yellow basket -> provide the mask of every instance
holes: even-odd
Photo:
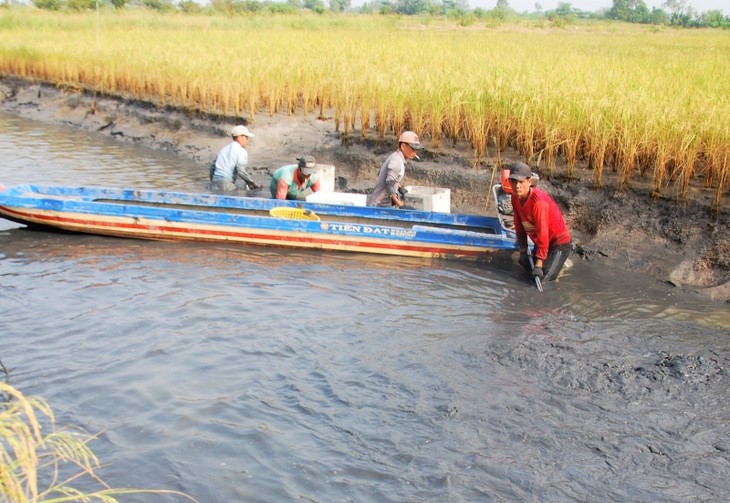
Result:
[[[301,208],[279,207],[270,209],[270,214],[275,217],[282,218],[304,220],[318,221],[321,219],[315,213],[310,210]]]

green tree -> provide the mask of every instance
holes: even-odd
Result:
[[[573,15],[573,8],[571,2],[559,2],[557,7],[555,10],[556,15],[562,18],[567,18]]]
[[[463,0],[442,0],[441,4],[435,3],[432,4],[430,9],[432,13],[457,17],[465,16],[469,9],[468,1]]]
[[[576,14],[572,6],[569,2],[559,2],[557,8],[552,11],[548,11],[546,14],[547,19],[556,27],[564,27],[565,25],[575,21]]]
[[[153,10],[161,12],[167,12],[175,9],[174,5],[172,4],[172,0],[142,0],[142,4],[147,8]]]
[[[330,0],[330,10],[337,12],[343,12],[347,10],[351,7],[351,0]]]
[[[301,3],[298,8],[293,6],[289,3],[273,2],[268,2],[267,5],[269,11],[273,14],[293,14],[301,9]]]
[[[656,25],[666,25],[670,24],[669,16],[664,10],[657,8],[653,8],[649,16],[649,23]]]
[[[389,0],[376,0],[369,4],[364,4],[363,9],[367,6],[372,6],[370,11],[363,10],[363,12],[373,12],[377,10],[378,13],[382,15],[386,15],[394,13],[396,11],[393,2]]]
[[[75,11],[79,12],[85,10],[93,10],[96,8],[96,4],[97,0],[67,0],[67,8],[71,11]]]
[[[620,20],[635,23],[645,23],[649,21],[649,10],[644,0],[613,0],[613,4],[605,16],[610,19]]]
[[[178,5],[178,9],[182,12],[191,14],[198,13],[202,11],[202,7],[197,3],[193,0],[180,0]]]
[[[692,25],[695,16],[694,9],[690,6],[688,4],[687,0],[666,0],[661,6],[669,11],[670,24],[681,26],[688,26]]]
[[[234,0],[211,0],[210,4],[213,10],[227,15],[232,15],[235,11]]]
[[[324,13],[325,7],[323,0],[304,0],[303,4],[304,8],[320,14]]]
[[[503,21],[507,19],[514,11],[510,6],[507,0],[497,0],[496,6],[491,12],[491,17],[498,20]]]
[[[123,10],[127,5],[128,4],[128,0],[110,0],[114,8],[118,10]]]
[[[707,27],[717,28],[726,27],[730,27],[730,17],[726,20],[723,16],[722,11],[718,10],[710,10],[701,15],[701,20],[702,24]]]
[[[263,11],[264,7],[265,7],[263,3],[260,3],[256,0],[245,0],[237,2],[236,7],[238,12],[255,13]]]
[[[429,4],[424,0],[395,0],[395,11],[400,14],[411,15],[420,14],[429,10]]]
[[[32,0],[35,7],[40,9],[56,11],[60,10],[63,6],[62,0]]]

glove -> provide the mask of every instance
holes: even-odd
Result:
[[[534,267],[532,271],[532,275],[542,280],[544,277],[544,273],[542,267]]]
[[[407,193],[408,195],[408,190],[403,187],[399,187],[398,190],[399,193],[402,199],[404,199],[406,195]]]
[[[528,257],[526,250],[525,252],[521,252],[519,258],[518,262],[525,270],[530,271],[530,265]]]

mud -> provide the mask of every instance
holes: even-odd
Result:
[[[0,81],[0,110],[27,118],[60,124],[171,152],[201,162],[201,177],[207,176],[207,166],[219,149],[229,141],[228,132],[235,123],[247,123],[256,136],[250,142],[249,157],[252,174],[258,183],[266,183],[274,169],[304,154],[313,154],[319,162],[336,165],[337,191],[365,192],[373,186],[381,163],[395,145],[393,137],[377,138],[370,132],[364,139],[357,130],[347,135],[337,129],[333,118],[312,115],[261,114],[252,119],[208,116],[140,101],[89,94],[76,89],[64,89],[49,85],[5,79]],[[719,215],[711,215],[709,210],[713,193],[711,189],[694,186],[688,199],[679,203],[668,188],[666,197],[652,198],[648,180],[635,180],[630,188],[617,192],[610,171],[604,175],[605,188],[593,189],[593,172],[581,166],[572,180],[567,180],[559,166],[550,177],[542,176],[539,185],[551,194],[562,208],[574,238],[574,250],[579,257],[610,267],[621,267],[725,303],[730,303],[730,251],[728,194]],[[453,145],[430,148],[427,139],[421,162],[409,164],[406,174],[406,183],[450,188],[452,212],[493,214],[495,209],[488,190],[501,165],[522,159],[516,151],[487,152],[495,156],[475,162],[473,153],[467,145]]]

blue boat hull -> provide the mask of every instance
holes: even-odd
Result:
[[[0,190],[0,216],[30,226],[38,225],[75,232],[141,239],[219,242],[437,258],[475,258],[491,251],[516,249],[514,233],[503,226],[497,217],[311,203],[270,199],[160,191],[90,187],[20,185]]]

